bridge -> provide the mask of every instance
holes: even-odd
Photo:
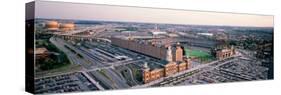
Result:
[[[94,40],[99,41],[111,43],[111,40],[104,38],[98,38],[88,35],[74,35],[62,34],[58,34],[54,36],[62,38],[64,39],[73,40],[87,41],[91,41]]]

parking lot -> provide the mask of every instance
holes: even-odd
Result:
[[[84,91],[94,90],[98,90],[98,88],[93,84],[81,73],[71,73],[69,74],[60,75],[56,76],[48,77],[37,79],[35,81],[35,93],[54,93],[67,92]]]
[[[252,60],[245,60],[238,58],[238,61],[230,62],[226,64],[224,64],[218,67],[208,71],[203,72],[199,74],[186,79],[187,80],[180,82],[174,84],[177,85],[183,85],[198,84],[215,83],[230,82],[245,81],[258,80],[262,80],[267,79],[267,75],[266,73],[268,69],[265,67],[263,67],[258,64],[257,64]],[[213,66],[217,64],[212,65]]]

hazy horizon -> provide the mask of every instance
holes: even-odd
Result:
[[[165,9],[150,8],[134,7],[121,6],[103,5],[90,4],[72,3],[59,2],[41,1],[35,1],[35,18],[56,19],[67,19],[80,20],[107,21],[130,22],[153,23],[176,24],[200,25],[204,25],[227,26],[234,26],[257,27],[273,27],[273,16],[265,15],[239,14],[235,13],[224,13],[214,12],[192,11],[183,10]]]

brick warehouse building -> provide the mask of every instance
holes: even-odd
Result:
[[[184,59],[183,50],[179,43],[177,43],[176,47],[172,49],[173,48],[169,45],[155,45],[146,41],[141,41],[129,39],[115,38],[110,38],[111,41],[113,45],[115,45],[124,48],[137,52],[156,58],[161,60],[165,60],[162,62],[161,61],[162,67],[154,68],[149,68],[151,67],[149,63],[144,64],[143,69],[144,67],[142,74],[143,72],[143,79],[144,83],[147,83],[158,79],[162,77],[166,77],[185,70],[189,68],[190,60],[191,59],[185,58]]]

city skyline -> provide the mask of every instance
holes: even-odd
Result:
[[[118,6],[106,5],[90,4],[72,3],[52,2],[48,2],[40,1],[34,3],[41,7],[36,8],[35,16],[36,18],[59,19],[65,19],[88,20],[93,20],[110,21],[133,22],[157,23],[183,24],[202,25],[230,26],[240,26],[261,27],[273,27],[274,25],[273,16],[269,15],[242,14],[214,12],[196,11],[179,10],[173,9],[147,8],[139,7]]]

